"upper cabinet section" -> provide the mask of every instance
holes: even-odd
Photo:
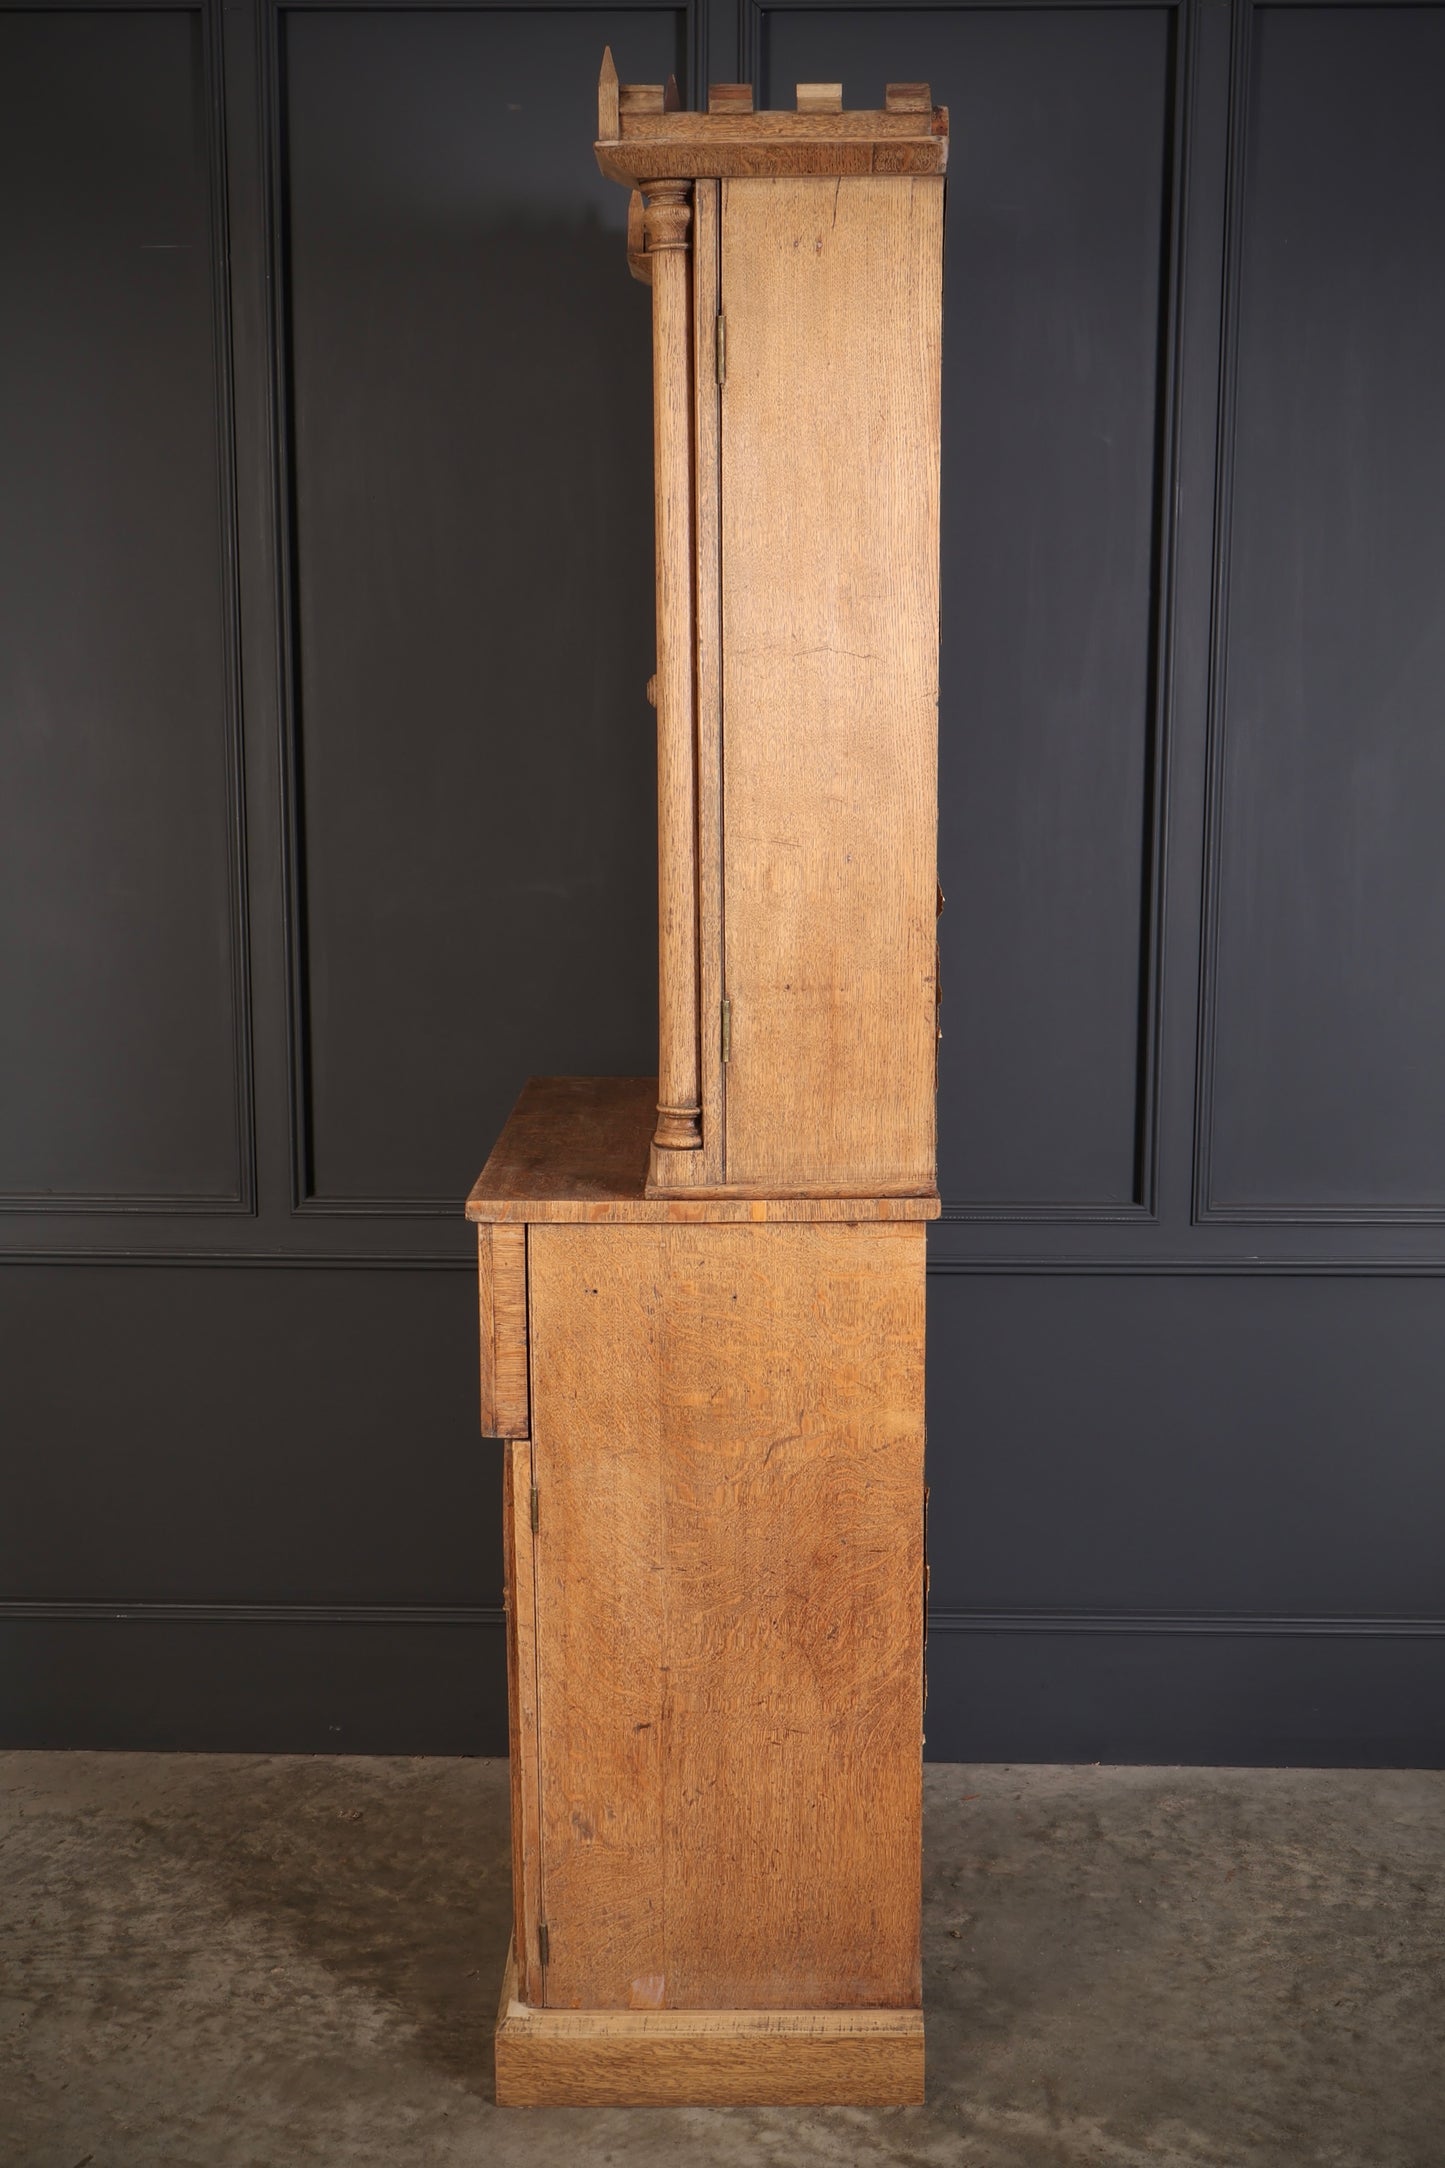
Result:
[[[620,86],[608,60],[600,88],[601,169],[636,186],[627,260],[652,289],[655,451],[659,827],[659,1105],[647,1185],[652,1195],[932,1196],[935,1186],[939,444],[943,191],[948,122],[923,85],[890,86],[883,111],[844,114],[837,85],[799,85],[797,112],[754,114],[746,85],[714,88],[706,116],[679,111],[674,86]]]

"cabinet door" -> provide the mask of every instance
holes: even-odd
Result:
[[[914,2007],[919,2001],[924,1250],[922,1226],[716,1226],[541,1227],[531,1230],[541,1893],[549,1950],[542,1997],[549,2007],[652,2008]]]
[[[538,1813],[537,1674],[535,1636],[534,1546],[531,1525],[532,1474],[530,1442],[513,1438],[505,1446],[503,1516],[505,1601],[507,1634],[513,1909],[513,1953],[520,1999],[534,2004],[542,1994],[542,1951],[540,1933],[540,1871]]]
[[[722,306],[727,334],[721,432],[724,946],[731,1043],[726,1088],[726,1179],[730,1185],[890,1193],[931,1188],[934,1156],[939,391],[943,185],[939,179],[731,180],[722,187]]]

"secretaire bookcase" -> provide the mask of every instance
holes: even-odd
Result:
[[[660,982],[658,1079],[534,1079],[467,1203],[479,1235],[483,1431],[504,1439],[515,1914],[496,2040],[502,2102],[897,2102],[923,2097],[919,1934],[923,1665],[924,1223],[934,1216],[938,460],[944,114],[922,85],[891,86],[880,111],[843,112],[838,85],[799,85],[796,111],[756,113],[746,85],[714,88],[706,115],[681,112],[673,87],[621,85],[607,56],[599,90],[598,163],[632,190],[627,260],[652,289],[655,433]]]

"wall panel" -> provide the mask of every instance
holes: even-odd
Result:
[[[1203,1208],[1226,1218],[1441,1216],[1445,1209],[1445,1005],[1436,995],[1445,907],[1445,741],[1439,697],[1445,661],[1445,415],[1439,368],[1445,337],[1445,149],[1437,102],[1445,67],[1445,7],[1264,7],[1255,12],[1239,89],[1246,119],[1237,206],[1234,386],[1222,503],[1224,560],[1216,674],[1216,775],[1209,1055],[1200,1176]]]
[[[315,1610],[309,1615],[224,1615],[215,1607],[205,1616],[138,1613],[99,1604],[89,1611],[0,1609],[0,1675],[6,1686],[0,1713],[5,1748],[174,1752],[460,1754],[506,1752],[507,1728],[502,1616],[451,1618],[434,1607],[429,1615],[352,1617]]]
[[[0,11],[0,289],[5,297],[0,356],[0,1154],[0,1192],[35,1209],[214,1209],[245,1204],[250,1186],[244,948],[237,838],[235,623],[224,237],[211,19],[199,10]]]
[[[1276,1622],[1254,1632],[1219,1623],[1219,1630],[1085,1630],[1084,1622],[1070,1621],[1051,1629],[938,1631],[929,1640],[929,1754],[939,1759],[996,1762],[1211,1764],[1230,1766],[1445,1768],[1445,1632],[1360,1629],[1304,1633]]]
[[[495,1602],[500,1582],[500,1449],[477,1435],[474,1279],[466,1271],[362,1268],[189,1265],[15,1265],[6,1270],[0,1329],[0,1408],[8,1458],[7,1509],[0,1517],[0,1593],[12,1601],[283,1605],[462,1605]]]
[[[951,117],[945,300],[940,875],[949,904],[940,925],[945,1005],[940,1070],[940,1184],[948,1217],[976,1211],[1048,1217],[1125,1211],[1147,1200],[1153,796],[1159,582],[1166,491],[1161,409],[1169,314],[1174,43],[1170,8],[769,9],[761,18],[767,97],[784,104],[797,80],[842,78],[846,104],[880,103],[885,79],[929,78]]]
[[[335,9],[280,17],[296,796],[299,1191],[324,1206],[457,1206],[526,1076],[533,1071],[646,1073],[655,1063],[655,901],[652,721],[650,324],[647,295],[621,268],[626,197],[598,174],[591,154],[601,18],[569,11]],[[605,28],[636,73],[661,78],[680,65],[682,14],[634,9],[608,15]]]
[[[1437,1536],[1445,1501],[1438,1441],[1445,1428],[1445,1280],[1433,1277],[1261,1274],[1242,1266],[1230,1272],[935,1273],[930,1295],[930,1469],[934,1605],[944,1612],[1233,1615],[1445,1618],[1445,1566]]]

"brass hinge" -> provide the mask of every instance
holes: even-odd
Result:
[[[539,1492],[537,1486],[533,1485],[530,1492],[530,1526],[533,1533],[537,1532],[539,1528]]]
[[[720,1038],[722,1063],[727,1064],[730,1060],[731,1020],[731,1006],[729,998],[724,998],[721,1003],[721,1027]]]
[[[716,321],[716,375],[719,386],[724,385],[726,380],[726,339],[725,316],[719,312]]]
[[[545,1967],[549,1962],[549,1931],[545,1921],[538,1921],[538,1946],[540,1963]]]

